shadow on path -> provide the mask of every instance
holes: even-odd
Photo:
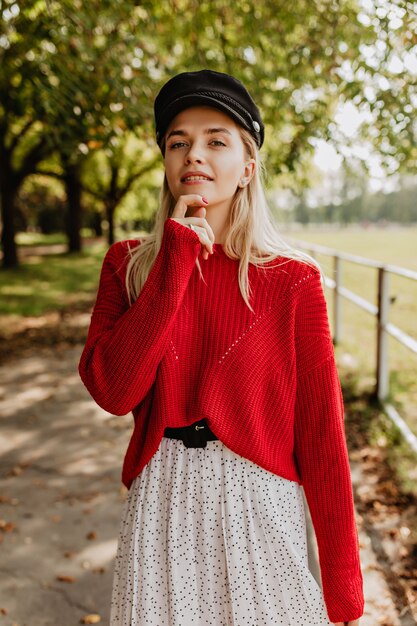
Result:
[[[88,613],[101,615],[100,625],[108,626],[114,561],[120,519],[127,491],[121,482],[122,461],[130,438],[133,423],[131,415],[120,417],[110,415],[95,404],[80,380],[77,368],[83,345],[69,347],[59,344],[52,349],[40,348],[25,358],[16,359],[0,367],[0,411],[2,428],[0,438],[0,536],[2,557],[0,568],[0,619],[3,626],[76,626]],[[366,601],[365,613],[360,626],[403,626],[396,613],[381,569],[377,565],[371,544],[358,515]],[[309,539],[312,570],[314,562],[315,539],[310,525]],[[357,467],[353,473],[354,482],[361,480]]]

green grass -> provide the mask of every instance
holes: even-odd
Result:
[[[39,316],[47,312],[62,309],[70,305],[78,307],[84,303],[89,302],[96,292],[102,260],[107,247],[103,242],[87,248],[80,253],[66,254],[50,254],[42,256],[31,256],[23,259],[20,267],[15,270],[0,270],[0,315],[29,316]]]
[[[19,232],[16,237],[16,241],[19,247],[48,245],[61,244],[67,244],[67,236],[63,233],[44,234],[33,232]],[[81,237],[94,237],[94,232],[88,228],[83,228],[81,231]]]
[[[380,229],[376,228],[364,229],[358,227],[334,232],[324,229],[313,231],[308,229],[288,232],[287,237],[310,242],[382,262],[417,270],[417,227]],[[340,362],[346,361],[349,354],[352,359],[352,369],[361,373],[363,387],[372,387],[375,383],[376,343],[376,318],[342,298],[342,333],[340,345],[335,349]],[[407,415],[407,423],[417,436],[417,394],[416,365],[417,357],[395,339],[389,337],[389,357],[391,400],[403,416]],[[392,275],[390,282],[390,294],[393,299],[390,309],[389,321],[416,339],[417,299],[417,281]],[[343,262],[342,285],[371,302],[377,305],[377,269],[360,266],[349,262]],[[315,256],[328,276],[334,277],[332,258],[326,255],[320,254]],[[334,330],[333,305],[334,291],[327,287],[326,294],[331,325]]]
[[[0,313],[3,323],[6,315],[21,316],[37,316],[69,306],[81,306],[93,301],[97,289],[100,269],[106,247],[106,243],[86,247],[82,253],[70,255],[62,254],[26,257],[18,270],[0,271]],[[372,259],[417,270],[417,227],[403,228],[367,228],[354,227],[334,231],[327,229],[288,231],[288,237],[308,241]],[[360,373],[362,385],[369,388],[375,383],[376,339],[376,325],[374,317],[343,298],[342,333],[341,344],[335,349],[341,364],[351,361],[350,367]],[[417,402],[416,357],[394,339],[389,338],[389,360],[392,400],[402,414],[407,414],[410,427],[417,433]],[[395,299],[390,309],[390,321],[416,338],[415,321],[417,317],[417,282],[404,278],[392,276],[390,294]],[[375,269],[362,267],[352,263],[344,263],[342,273],[342,284],[376,305],[377,289],[377,273]],[[61,235],[42,236],[30,234],[21,234],[18,241],[23,245],[45,245],[66,242]],[[321,254],[316,257],[321,264],[326,274],[333,277],[333,264],[329,257]],[[326,291],[330,322],[333,329],[333,292],[329,287]]]
[[[298,231],[289,233],[293,238],[330,247],[339,251],[351,253],[382,262],[417,270],[417,228],[397,229],[390,231],[374,229],[364,232],[360,230],[329,232]],[[392,299],[389,320],[409,334],[415,336],[415,322],[417,314],[417,281],[391,274],[390,283],[390,295]],[[365,338],[369,347],[373,346],[376,333],[374,317],[343,298],[342,332],[345,341],[356,343],[363,347]],[[377,306],[377,296],[378,274],[376,269],[362,266],[352,262],[342,261],[342,285]],[[333,260],[327,254],[313,254],[328,277],[334,278]],[[329,313],[333,325],[333,305],[334,291],[328,287],[327,294],[329,305]]]
[[[19,247],[60,244],[65,244],[67,241],[67,236],[63,233],[55,233],[46,235],[39,233],[26,232],[22,232],[17,234],[16,241]]]
[[[383,228],[375,227],[363,228],[358,226],[335,230],[323,228],[295,230],[291,229],[283,232],[284,236],[290,237],[324,245],[342,251],[379,261],[417,270],[417,226],[403,227],[391,227]]]

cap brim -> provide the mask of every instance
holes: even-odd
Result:
[[[213,107],[225,113],[235,121],[246,129],[253,132],[253,130],[248,124],[248,122],[226,103],[216,98],[212,98],[207,95],[197,94],[195,95],[189,95],[181,96],[170,103],[161,116],[160,126],[163,130],[161,134],[164,135],[172,119],[183,110],[194,105],[204,105]],[[162,140],[162,135],[159,140],[159,144]]]

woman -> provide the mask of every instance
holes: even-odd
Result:
[[[114,574],[110,626],[244,626],[317,626],[358,624],[364,605],[358,541],[344,425],[342,399],[319,270],[311,258],[292,249],[281,240],[268,209],[263,191],[259,151],[264,139],[264,127],[259,110],[243,84],[230,75],[209,70],[177,74],[162,87],[154,103],[157,142],[164,160],[165,176],[154,232],[140,240],[121,241],[110,247],[104,260],[97,297],[86,343],[79,364],[80,377],[99,406],[118,416],[133,411],[134,427],[123,464],[122,481],[129,490],[121,522]],[[308,569],[305,520],[301,484],[305,492],[317,538],[323,591]]]

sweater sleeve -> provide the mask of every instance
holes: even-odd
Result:
[[[196,261],[201,244],[197,233],[169,217],[165,222],[161,245],[150,272],[135,302],[129,307],[124,282],[125,272],[119,271],[126,260],[127,248],[124,242],[113,244],[108,250],[103,262],[96,300],[91,317],[87,340],[80,358],[78,369],[82,381],[97,404],[107,411],[117,415],[127,414],[143,400],[155,380],[158,366],[166,351],[174,322]]]
[[[362,616],[364,607],[363,584],[351,478],[344,424],[344,409],[340,381],[336,366],[332,339],[328,321],[327,309],[319,274],[315,272],[299,292],[296,308],[295,331],[297,370],[297,387],[295,425],[295,455],[317,539],[323,593],[329,618],[332,623],[354,620]]]

